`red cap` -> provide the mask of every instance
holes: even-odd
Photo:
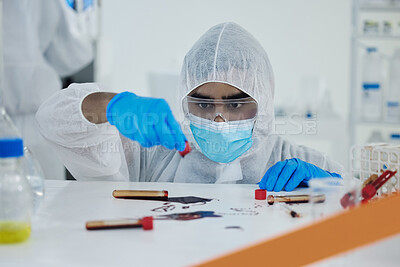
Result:
[[[267,195],[267,191],[262,189],[256,189],[255,192],[255,199],[258,200],[265,200]]]
[[[347,208],[350,204],[350,196],[349,194],[345,194],[341,199],[340,202],[343,208]]]
[[[188,141],[185,141],[185,149],[183,151],[179,151],[179,153],[183,158],[186,154],[190,153],[191,149],[191,148]]]
[[[365,200],[369,200],[370,199],[376,194],[376,190],[374,186],[371,184],[369,184],[365,186],[362,190],[362,196]]]
[[[351,207],[355,205],[355,202],[356,194],[355,190],[352,191],[347,193],[341,198],[340,202],[343,208]]]
[[[141,219],[142,227],[145,230],[152,230],[153,228],[153,217],[149,216],[151,217],[144,217]]]

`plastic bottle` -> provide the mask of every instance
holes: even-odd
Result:
[[[367,143],[380,143],[384,142],[384,139],[382,135],[381,131],[377,130],[373,130],[367,141]]]
[[[31,231],[31,220],[33,204],[32,190],[27,180],[22,166],[23,152],[23,140],[18,138],[12,139],[5,139],[0,139],[0,243],[14,243],[21,242],[29,238]]]
[[[362,90],[363,88],[361,111],[362,116],[363,120],[376,121],[382,118],[382,91],[383,69],[382,59],[377,52],[377,48],[371,47],[367,48],[367,52],[364,56],[362,62]]]
[[[32,188],[34,204],[34,213],[37,212],[44,198],[45,189],[44,180],[44,175],[39,163],[34,156],[27,147],[24,147],[24,154],[23,159],[21,164],[26,174],[26,177]],[[0,112],[0,139],[9,139],[22,138],[13,122],[3,108]]]
[[[386,113],[385,120],[389,122],[400,122],[400,49],[395,51],[395,52],[390,63],[389,83],[388,90],[386,97]]]
[[[391,134],[390,135],[390,143],[392,144],[399,145],[400,143],[400,133],[393,133]]]

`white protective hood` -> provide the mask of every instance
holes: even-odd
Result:
[[[243,91],[255,99],[258,104],[258,112],[253,135],[253,146],[243,155],[234,161],[228,164],[216,163],[216,182],[225,182],[241,180],[242,176],[240,164],[241,157],[255,152],[259,146],[258,144],[271,133],[274,120],[274,109],[273,105],[274,89],[274,80],[272,68],[267,55],[265,51],[258,41],[247,31],[235,23],[227,22],[229,23],[218,24],[207,31],[194,45],[185,57],[181,72],[178,96],[182,99],[192,91],[201,85],[210,82],[219,82],[231,85]],[[184,131],[193,145],[198,149],[198,147],[188,127],[189,123],[186,117],[183,125]]]

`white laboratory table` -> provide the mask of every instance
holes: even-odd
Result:
[[[281,205],[269,206],[266,202],[254,199],[255,185],[176,184],[166,183],[91,182],[58,181],[47,180],[45,201],[33,219],[32,233],[29,240],[23,243],[11,245],[0,245],[0,266],[185,266],[194,265],[301,227],[312,222],[309,212],[310,208],[305,204],[290,207],[303,214],[303,218],[292,218]],[[315,264],[317,266],[399,266],[400,258],[400,235],[385,240]],[[90,220],[135,218],[193,211],[213,211],[223,216],[216,218],[204,218],[190,221],[154,220],[154,230],[146,231],[139,228],[90,231],[85,229],[85,222]],[[191,204],[169,203],[157,201],[114,199],[111,192],[116,189],[132,189],[169,190],[169,197],[194,196],[214,199],[206,204]],[[268,262],[268,252],[261,256]],[[294,193],[304,193],[306,189],[299,189]]]

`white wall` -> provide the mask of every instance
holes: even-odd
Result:
[[[351,8],[351,0],[255,0],[251,1],[225,0],[204,0],[200,1],[182,0],[157,0],[153,1],[123,0],[102,0],[102,12],[101,37],[99,43],[97,71],[97,80],[115,91],[131,90],[140,95],[150,95],[148,77],[149,73],[179,73],[181,63],[185,54],[202,34],[215,24],[227,21],[236,22],[254,35],[260,42],[268,53],[274,70],[276,82],[276,91],[275,104],[280,105],[288,102],[295,102],[302,97],[301,85],[304,77],[315,76],[325,80],[334,102],[336,110],[342,118],[347,118],[349,93]],[[175,87],[164,89],[174,91]]]

